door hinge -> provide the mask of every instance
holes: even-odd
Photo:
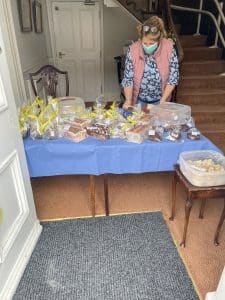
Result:
[[[103,92],[103,88],[101,83],[101,95]]]

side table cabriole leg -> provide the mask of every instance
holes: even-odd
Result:
[[[217,247],[219,244],[218,240],[220,232],[220,231],[224,221],[225,217],[225,197],[224,200],[224,206],[221,217],[220,216],[220,220],[217,227],[216,233],[214,239],[214,243]]]
[[[176,190],[178,179],[176,172],[174,172],[174,174],[172,184],[172,202],[171,213],[171,217],[168,219],[172,221],[174,220],[175,213],[176,199]]]
[[[105,212],[106,216],[109,216],[109,204],[108,189],[108,174],[104,174],[104,189],[105,205]]]
[[[204,212],[206,203],[206,199],[202,199],[201,204],[199,215],[199,218],[202,219],[204,218]]]
[[[91,206],[92,216],[95,217],[95,177],[94,175],[90,175],[89,177],[90,183],[90,194]]]
[[[185,221],[183,235],[182,242],[180,243],[180,247],[181,246],[185,247],[186,239],[187,230],[189,221],[190,214],[193,203],[192,202],[191,193],[188,193],[188,195],[185,206]]]

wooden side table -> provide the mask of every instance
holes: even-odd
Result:
[[[214,239],[214,244],[219,245],[218,239],[220,231],[224,221],[225,217],[225,186],[202,187],[198,187],[191,184],[185,177],[182,173],[178,164],[174,165],[174,174],[172,186],[172,211],[171,215],[170,220],[174,220],[175,213],[176,197],[176,188],[178,181],[184,186],[187,191],[187,196],[185,206],[185,221],[183,234],[182,241],[180,245],[181,246],[185,247],[186,241],[186,237],[189,220],[191,210],[193,205],[193,201],[198,199],[202,199],[201,207],[199,215],[199,218],[203,218],[204,210],[206,202],[206,199],[211,198],[224,198],[224,207],[217,227]]]

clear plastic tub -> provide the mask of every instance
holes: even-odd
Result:
[[[209,186],[217,186],[225,184],[225,157],[221,154],[215,151],[209,150],[204,150],[200,151],[189,151],[180,153],[179,161],[180,169],[184,176],[188,179],[190,183],[196,186],[204,187]]]
[[[162,123],[163,124],[176,125],[180,125],[184,124],[190,119],[191,115],[191,107],[186,105],[179,104],[170,102],[166,102],[158,105],[155,105],[151,110],[151,114],[155,115]]]
[[[62,116],[64,116],[79,115],[85,112],[85,104],[83,100],[81,98],[77,97],[62,97],[60,98],[59,99],[59,114]]]

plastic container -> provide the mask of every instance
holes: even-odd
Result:
[[[83,100],[81,98],[77,97],[62,97],[60,98],[59,99],[59,112],[60,116],[65,117],[63,116],[80,115],[85,112],[85,104]]]
[[[180,125],[184,124],[190,119],[191,115],[191,108],[190,106],[174,103],[168,102],[163,103],[158,105],[155,105],[151,110],[151,114],[155,115],[159,120],[162,124],[175,125]]]
[[[181,153],[179,159],[180,169],[185,177],[189,180],[190,183],[196,186],[202,187],[211,186],[217,186],[225,184],[225,157],[221,154],[215,151],[209,150],[201,151],[189,151]],[[207,167],[206,167],[200,163],[196,163],[198,161],[203,161],[205,160],[211,160],[213,164],[219,165],[223,167],[221,171],[214,171],[210,170],[210,164],[207,165],[207,161],[206,163]],[[195,166],[189,162],[195,162]],[[200,164],[197,167],[196,164]]]

